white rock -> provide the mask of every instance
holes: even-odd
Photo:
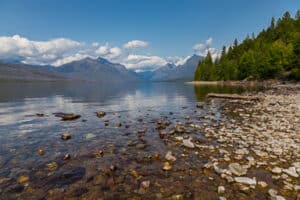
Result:
[[[191,138],[187,139],[183,139],[182,141],[184,146],[190,148],[194,148],[195,146],[193,142],[191,142]]]
[[[272,173],[277,174],[281,174],[282,173],[282,169],[279,167],[275,167],[272,169]]]
[[[165,159],[169,161],[176,161],[176,157],[173,156],[171,151],[168,151],[166,155],[165,154]]]
[[[228,200],[224,197],[219,197],[219,200]]]
[[[256,183],[257,183],[255,178],[251,178],[253,179],[246,177],[236,177],[234,178],[235,182],[240,183],[246,184],[249,185],[256,185]]]
[[[262,181],[258,181],[258,183],[257,184],[264,188],[268,186],[268,184],[266,182]]]
[[[268,192],[268,193],[271,197],[275,197],[277,194],[278,193],[277,190],[273,189],[269,189]]]
[[[296,171],[296,168],[295,167],[291,167],[287,169],[283,169],[282,171],[290,176],[297,178],[299,177],[299,176]]]
[[[218,194],[224,194],[225,192],[225,187],[223,186],[219,186],[218,189]]]
[[[247,169],[243,168],[239,163],[231,163],[230,165],[229,163],[229,167],[228,165],[230,171],[234,174],[238,176],[245,175],[247,173]]]

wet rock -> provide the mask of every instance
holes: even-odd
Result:
[[[264,188],[268,186],[268,184],[266,182],[262,181],[258,181],[258,183],[257,183],[260,187]]]
[[[64,155],[63,160],[67,160],[71,159],[71,155],[69,154],[65,154],[65,157]]]
[[[92,138],[96,137],[96,135],[92,133],[89,133],[85,135],[85,137],[88,141],[88,139],[92,139]]]
[[[150,186],[150,181],[148,180],[146,181],[142,181],[140,185],[140,187],[144,189],[148,189]]]
[[[257,183],[255,178],[251,178],[253,179],[246,177],[236,177],[234,178],[235,182],[249,185],[256,185],[256,183]]]
[[[117,169],[118,168],[114,165],[111,165],[110,168],[111,171],[116,171]]]
[[[168,133],[165,131],[160,131],[160,134],[159,132],[160,139],[164,139],[167,135]]]
[[[39,155],[42,156],[46,153],[45,152],[43,149],[39,149],[38,152]]]
[[[17,180],[18,183],[22,184],[28,181],[29,181],[29,177],[27,176],[20,176]]]
[[[243,168],[239,163],[232,163],[228,165],[229,169],[231,172],[232,173],[237,176],[245,175],[247,173],[247,169]]]
[[[114,125],[117,127],[121,127],[122,125],[123,124],[119,122]]]
[[[42,113],[36,113],[36,116],[40,117],[44,117],[45,115]]]
[[[163,170],[168,171],[172,169],[172,167],[169,162],[164,162],[163,165]]]
[[[67,121],[79,119],[81,116],[82,115],[72,114],[63,114],[65,115],[61,115],[63,116],[61,117],[63,121]]]
[[[97,112],[96,113],[97,117],[100,118],[104,117],[106,114],[105,112],[101,111]]]
[[[93,154],[94,157],[98,158],[102,158],[104,153],[102,152],[104,151],[100,150],[94,153]]]
[[[105,178],[103,175],[98,175],[94,177],[93,180],[93,184],[96,185],[101,185],[105,184],[106,179]]]
[[[219,186],[218,189],[218,194],[224,194],[225,192],[225,187],[223,186]]]
[[[63,140],[67,140],[71,139],[71,135],[68,133],[63,133],[61,136],[62,141]]]
[[[131,176],[136,179],[138,179],[140,176],[137,171],[133,170],[131,173]]]
[[[187,147],[188,148],[195,148],[195,146],[193,142],[191,140],[193,139],[189,138],[188,139],[184,139],[182,140],[183,144],[183,146]]]
[[[52,176],[47,176],[45,177],[43,182],[38,185],[38,187],[45,187],[47,188],[60,187],[74,183],[82,179],[84,176],[86,172],[85,168],[81,167],[75,167],[77,168],[66,169],[66,170],[54,173]]]
[[[58,166],[59,165],[55,162],[50,162],[52,163],[47,164],[46,169],[47,170],[51,171],[55,170]]]
[[[0,185],[3,183],[5,183],[11,180],[11,178],[0,178]]]
[[[168,151],[166,155],[165,154],[165,159],[169,161],[174,161],[172,162],[176,161],[176,157],[173,156],[171,151]]]
[[[287,169],[283,169],[282,171],[290,176],[297,178],[300,176],[298,175],[295,167],[291,167]]]
[[[175,194],[177,195],[172,195],[171,199],[174,200],[183,200],[183,198],[184,200],[183,195],[179,194]]]
[[[282,173],[282,169],[279,167],[275,167],[272,169],[272,173],[277,174],[281,174]]]
[[[147,145],[145,144],[137,144],[136,147],[138,149],[145,149]]]

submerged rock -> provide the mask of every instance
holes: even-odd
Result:
[[[104,117],[106,114],[105,112],[101,111],[97,112],[96,113],[97,117],[100,118]]]
[[[168,171],[172,169],[172,167],[169,162],[164,162],[163,165],[163,170]]]
[[[169,161],[174,161],[172,162],[176,161],[176,157],[173,156],[171,151],[168,151],[166,155],[165,154],[165,159]]]
[[[67,140],[71,139],[71,135],[68,133],[63,133],[61,136],[62,141],[63,140]]]
[[[75,120],[80,118],[81,116],[82,115],[74,114],[63,114],[61,117],[63,121]]]
[[[42,156],[46,153],[45,152],[43,149],[39,149],[38,152],[39,155]]]
[[[245,175],[247,173],[247,169],[243,168],[239,163],[231,163],[230,165],[229,163],[229,167],[228,165],[230,171],[235,175],[238,176]]]
[[[28,176],[20,176],[17,180],[17,182],[21,184],[26,182],[30,179],[29,178]]]
[[[195,148],[195,146],[193,142],[190,141],[193,139],[189,138],[188,139],[184,139],[182,140],[183,144],[183,146],[187,147],[188,148]]]
[[[234,178],[235,182],[240,183],[246,184],[249,185],[256,185],[256,183],[257,183],[255,178],[251,178],[253,179],[246,177],[236,177]]]
[[[88,139],[92,139],[92,138],[96,137],[96,135],[92,133],[89,133],[85,135],[85,137],[88,141]]]
[[[142,181],[140,185],[140,187],[144,189],[148,189],[150,186],[150,181],[148,180],[146,181]]]

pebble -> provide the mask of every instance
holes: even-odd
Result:
[[[20,176],[17,180],[17,182],[21,184],[26,182],[30,179],[29,178],[28,176]]]
[[[218,194],[224,194],[225,192],[225,187],[223,186],[219,186],[218,189]]]
[[[148,189],[150,186],[150,181],[148,180],[146,181],[142,181],[140,185],[140,187],[144,189]]]
[[[100,118],[104,117],[106,114],[105,112],[101,111],[97,112],[96,113],[97,117]]]
[[[62,141],[63,140],[67,140],[71,139],[71,135],[68,133],[63,133],[61,136]]]
[[[168,151],[166,155],[165,154],[165,159],[169,161],[174,161],[172,162],[176,161],[176,157],[173,156],[171,151]]]
[[[239,163],[232,163],[228,165],[229,169],[231,172],[232,173],[237,176],[245,175],[247,173],[247,169],[242,167]]]
[[[43,149],[39,149],[38,152],[39,155],[42,156],[46,153],[45,152]]]
[[[249,185],[256,185],[256,183],[257,183],[255,178],[252,179],[247,177],[236,177],[234,178],[235,182],[240,183],[246,184]]]
[[[164,162],[163,165],[163,170],[168,171],[172,169],[172,167],[169,162]]]
[[[193,142],[191,142],[191,138],[187,139],[183,139],[182,141],[183,143],[183,147],[184,146],[188,148],[195,148],[195,146]]]
[[[290,176],[297,178],[299,177],[299,176],[296,171],[296,168],[295,167],[291,167],[287,169],[283,169],[282,171]]]
[[[279,167],[275,167],[272,169],[272,173],[277,174],[281,174],[282,173],[282,169]]]

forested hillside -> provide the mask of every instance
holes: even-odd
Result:
[[[290,13],[286,12],[283,16],[276,21],[273,17],[270,25],[266,30],[262,30],[257,36],[248,36],[240,45],[236,39],[233,45],[228,48],[224,46],[220,58],[213,61],[210,53],[208,53],[205,59],[199,62],[195,75],[195,80],[207,81],[224,80],[265,79],[279,78],[283,77],[287,78],[300,80],[300,11],[298,11],[295,17],[291,17]]]

